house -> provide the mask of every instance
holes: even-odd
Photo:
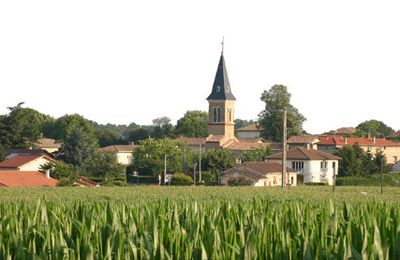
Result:
[[[117,157],[117,162],[122,165],[128,165],[132,163],[133,156],[133,152],[135,148],[135,145],[131,144],[127,145],[112,145],[100,148],[99,149],[100,152],[106,152],[115,153]]]
[[[323,152],[318,150],[308,149],[302,147],[293,149],[287,151],[287,164],[290,168],[294,169],[297,173],[303,176],[304,183],[327,183],[332,186],[333,180],[333,174],[338,175],[339,160],[340,158],[329,153]],[[281,153],[270,156],[266,158],[268,162],[282,163],[282,153]]]
[[[326,134],[336,136],[349,137],[357,133],[357,129],[353,127],[343,127],[335,130],[332,130],[324,134]]]
[[[85,187],[100,187],[100,185],[95,182],[90,180],[87,178],[83,176],[79,176],[75,182],[74,181],[74,186]]]
[[[58,185],[58,181],[44,174],[37,171],[0,171],[0,187],[55,187]]]
[[[222,185],[228,185],[229,180],[242,178],[243,179],[249,180],[253,183],[252,186],[260,187],[261,186],[281,186],[282,182],[282,165],[278,163],[270,162],[245,162],[225,171],[220,180]],[[286,183],[290,183],[290,185],[295,186],[297,185],[297,175],[295,171],[287,167]]]
[[[38,155],[17,155],[5,160],[0,163],[0,171],[39,171],[41,167],[42,166],[51,162],[55,162],[55,159],[52,158],[46,155],[36,154]]]
[[[57,143],[54,139],[45,138],[41,138],[34,143],[34,146],[40,149],[45,150],[50,153],[57,153],[60,147],[61,147],[61,143]]]
[[[308,135],[304,135],[300,136],[292,136],[287,140],[288,148],[290,149],[294,149],[299,147],[303,147],[307,149],[317,149],[317,145],[319,141],[318,136]]]
[[[255,124],[251,124],[244,127],[235,130],[237,138],[260,138],[261,134],[261,133],[263,130],[263,128]]]
[[[369,151],[374,155],[379,149],[384,153],[387,159],[387,164],[394,164],[399,161],[400,157],[400,143],[391,141],[384,138],[357,138],[343,137],[327,136],[323,136],[319,138],[318,149],[325,152],[333,153],[339,149],[346,145],[351,145],[358,144],[365,152]]]
[[[6,159],[9,159],[15,156],[20,155],[40,155],[47,156],[51,158],[55,159],[54,155],[53,154],[41,149],[6,149],[5,152]]]

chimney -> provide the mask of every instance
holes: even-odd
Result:
[[[345,137],[345,144],[348,144],[348,139],[349,138]]]
[[[46,169],[45,172],[46,178],[50,178],[50,169]]]
[[[373,142],[375,145],[376,141],[376,137],[373,138]]]

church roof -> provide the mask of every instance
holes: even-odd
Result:
[[[211,94],[208,96],[207,100],[236,100],[231,91],[230,85],[226,68],[223,53],[221,53],[221,55],[218,66]]]

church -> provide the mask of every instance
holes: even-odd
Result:
[[[242,152],[248,150],[259,148],[264,148],[270,145],[270,143],[265,143],[262,138],[238,138],[235,134],[235,125],[234,121],[235,107],[235,101],[236,99],[232,92],[224,59],[223,47],[222,49],[211,93],[206,99],[209,103],[208,116],[208,137],[204,138],[191,138],[183,137],[179,139],[187,144],[193,151],[204,151],[215,148],[225,148],[233,151],[237,160],[239,160]]]

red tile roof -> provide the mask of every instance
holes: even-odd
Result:
[[[323,152],[318,150],[302,148],[297,148],[287,151],[287,159],[292,160],[339,160],[340,158],[331,154]],[[271,156],[268,156],[267,159],[282,159],[282,152]]]
[[[292,136],[286,141],[290,144],[302,144],[317,143],[318,141],[318,136],[308,135],[303,135],[301,136]]]
[[[54,161],[54,159],[44,155],[18,155],[8,159],[7,159],[0,163],[0,168],[18,168],[28,163],[38,159],[42,157],[44,157],[48,160],[50,161]]]
[[[202,145],[206,144],[206,138],[204,137],[181,137],[174,140],[181,142],[182,142],[188,145],[198,145],[202,144]]]
[[[400,147],[400,143],[391,141],[383,138],[353,138],[325,136],[319,138],[319,145],[331,145],[338,146],[349,145],[353,145],[357,143],[361,146],[380,146],[378,147],[387,146],[396,146]]]
[[[47,178],[44,174],[34,171],[27,172],[15,171],[0,171],[0,186],[9,187],[54,187],[58,185],[58,180],[51,178]]]

